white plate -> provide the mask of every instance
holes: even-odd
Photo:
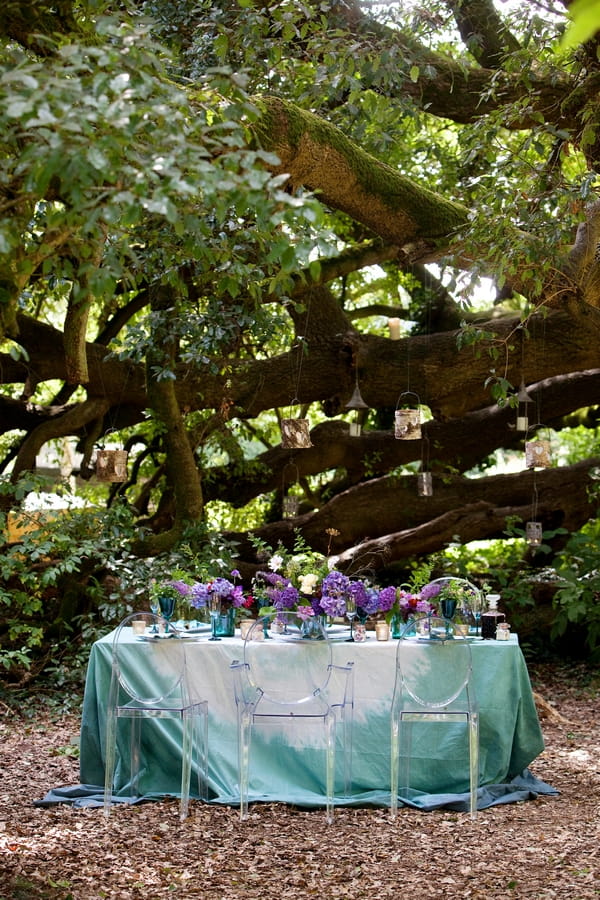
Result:
[[[159,632],[160,633],[147,633],[135,636],[139,639],[145,641],[152,641],[164,639],[169,639],[175,637],[175,634],[172,632],[163,633]]]

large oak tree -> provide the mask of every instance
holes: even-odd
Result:
[[[0,166],[1,465],[15,484],[49,441],[74,436],[83,455],[79,474],[91,477],[95,447],[108,433],[130,448],[129,481],[118,488],[148,529],[135,551],[152,555],[173,546],[190,522],[202,521],[214,500],[251,513],[254,533],[269,542],[291,545],[298,528],[314,549],[334,548],[349,564],[357,546],[375,567],[441,548],[449,541],[502,536],[510,520],[527,521],[535,491],[537,516],[547,528],[577,529],[597,511],[589,489],[598,458],[548,469],[485,477],[485,464],[499,447],[521,455],[526,434],[515,430],[517,391],[527,389],[530,423],[544,431],[581,423],[596,429],[600,380],[600,204],[595,193],[600,150],[598,38],[565,52],[557,44],[567,19],[564,5],[463,0],[430,4],[338,2],[258,4],[248,0],[192,3],[89,4],[85,14],[71,2],[29,4],[9,1],[0,13],[2,48]],[[422,440],[396,440],[393,412],[412,396],[425,410]],[[311,421],[311,447],[295,450],[282,447],[277,422],[291,416]],[[365,402],[360,437],[350,436],[348,407],[357,385]],[[415,472],[424,465],[433,471],[433,496],[418,497]],[[244,563],[254,562],[254,549],[242,529],[230,531]],[[283,518],[282,499],[288,491],[302,492],[298,516]],[[391,341],[386,319],[401,319],[402,337]]]

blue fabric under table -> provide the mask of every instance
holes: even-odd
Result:
[[[541,793],[556,793],[553,788],[533,776],[527,767],[545,749],[527,669],[515,635],[508,641],[478,641],[471,644],[475,687],[480,711],[480,785],[478,807],[534,798]],[[355,677],[352,788],[351,797],[337,796],[336,803],[355,806],[388,806],[390,801],[390,712],[395,674],[396,641],[378,642],[372,637],[364,643],[333,642],[333,656],[336,663],[354,662]],[[209,707],[209,803],[238,804],[236,714],[229,663],[243,656],[243,641],[238,637],[209,642],[207,634],[187,642],[188,667]],[[283,802],[307,808],[324,805],[324,765],[319,744],[299,732],[290,738],[288,724],[257,730],[252,739],[249,801]],[[39,805],[67,802],[82,806],[101,804],[104,775],[106,703],[111,674],[112,634],[96,642],[91,651],[84,696],[80,752],[80,785],[51,790]],[[459,759],[461,747],[459,738],[432,730],[420,740],[410,782],[420,792],[408,804],[423,809],[468,809],[468,785],[461,782]],[[178,793],[180,786],[181,726],[173,720],[143,722],[141,792],[145,800]],[[302,665],[303,645],[269,643],[264,652],[272,653],[274,670],[282,680],[293,679],[295,666]],[[125,800],[129,789],[126,762],[118,770],[114,801]],[[142,662],[139,639],[131,635],[127,664],[138,670]],[[156,665],[168,665],[168,640],[156,645]],[[127,733],[123,730],[120,748],[125,762]],[[138,673],[152,682],[152,669]],[[342,753],[337,754],[340,775]]]

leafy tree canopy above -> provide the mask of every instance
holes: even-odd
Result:
[[[546,527],[575,529],[596,513],[589,489],[596,458],[541,472],[482,476],[491,454],[499,448],[522,455],[524,434],[515,430],[519,390],[528,392],[530,424],[559,430],[575,422],[597,429],[600,299],[598,170],[600,151],[598,35],[585,33],[584,43],[567,49],[559,42],[569,20],[561,3],[438,0],[432,4],[337,2],[144,2],[8,2],[0,10],[0,290],[2,467],[15,485],[52,441],[74,439],[81,456],[78,474],[89,482],[98,443],[115,439],[130,450],[128,480],[111,491],[129,503],[140,527],[136,553],[153,555],[173,547],[191,523],[214,522],[217,505],[244,564],[255,561],[248,527],[265,540],[291,545],[297,529],[316,550],[335,549],[351,565],[359,549],[373,567],[438,549],[450,540],[502,535],[509,521],[529,519],[532,500]],[[408,442],[394,438],[394,412],[413,396],[424,413],[423,439]],[[311,446],[297,451],[282,447],[279,422],[297,416],[311,422]],[[420,467],[434,472],[434,494],[419,498],[414,477]],[[298,497],[298,515],[283,517],[285,495]],[[348,422],[357,418],[363,431],[351,436]],[[400,338],[388,329],[388,319],[399,320]],[[366,406],[351,410],[357,389]]]

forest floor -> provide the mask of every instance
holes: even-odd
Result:
[[[555,787],[560,794],[481,810],[474,822],[464,812],[400,810],[394,823],[385,809],[338,808],[333,826],[326,826],[322,810],[306,811],[275,804],[251,806],[250,818],[241,824],[236,808],[206,806],[192,800],[190,817],[181,824],[176,800],[116,808],[106,821],[101,809],[33,806],[50,788],[79,782],[76,740],[80,721],[76,712],[57,711],[57,704],[0,705],[0,900],[95,900],[99,898],[196,898],[216,900],[313,897],[325,900],[410,896],[412,900],[435,898],[518,898],[586,900],[600,896],[600,671],[581,664],[530,665],[533,687],[546,702],[538,707],[547,748],[531,766],[533,774]]]

